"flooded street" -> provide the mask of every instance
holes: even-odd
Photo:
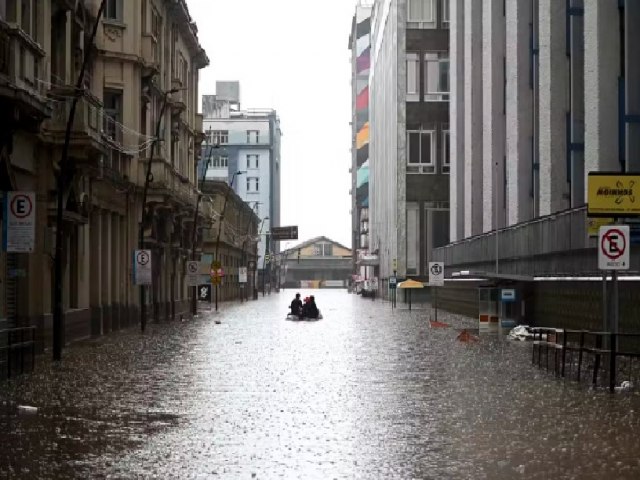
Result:
[[[455,329],[430,329],[426,310],[392,312],[388,304],[337,291],[315,291],[325,320],[314,322],[289,322],[284,320],[293,291],[289,290],[248,303],[222,306],[220,314],[205,314],[195,321],[151,326],[143,337],[134,329],[67,349],[62,365],[53,365],[41,358],[36,373],[1,385],[0,478],[396,478],[401,479],[640,478],[640,395],[588,391],[574,382],[558,380],[530,365],[531,345],[484,337],[476,344],[458,343]],[[441,313],[439,320],[451,322],[454,327],[474,326],[473,322]],[[16,405],[36,406],[38,414],[18,415]]]

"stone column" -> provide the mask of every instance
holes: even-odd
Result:
[[[531,82],[532,66],[530,47],[530,25],[532,21],[532,9],[531,0],[511,0],[506,2],[506,71],[507,80],[506,98],[507,204],[507,223],[511,225],[530,219],[533,214],[533,176],[532,161],[533,139],[533,94]]]
[[[540,215],[545,216],[569,208],[567,164],[567,120],[569,63],[566,53],[566,2],[554,0],[540,0],[539,7],[539,82],[540,184]]]
[[[114,212],[111,216],[111,253],[112,257],[111,268],[112,323],[112,330],[120,330],[120,295],[119,284],[121,268],[120,243],[120,216]]]
[[[464,122],[464,168],[465,172],[464,183],[464,236],[469,237],[482,232],[483,205],[482,200],[482,186],[483,166],[482,162],[483,148],[483,124],[482,109],[483,103],[482,60],[482,3],[475,0],[465,0],[464,27],[464,97],[465,101]]]
[[[102,276],[102,283],[101,287],[102,295],[102,333],[106,334],[111,331],[112,303],[111,280],[112,251],[111,244],[111,214],[107,211],[102,211],[101,216],[101,221],[102,225],[101,232],[101,256],[102,266],[101,270]]]
[[[505,51],[505,19],[502,1],[492,0],[483,2],[482,21],[482,44],[483,60],[482,64],[483,118],[483,178],[482,184],[483,231],[487,232],[505,225],[504,170],[505,148],[505,77],[504,73]]]
[[[465,110],[464,93],[464,0],[450,0],[450,82],[451,94],[449,106],[450,110],[450,226],[450,237],[451,241],[459,240],[464,237],[464,180],[465,176],[464,165],[464,114]]]
[[[91,214],[90,225],[90,295],[91,317],[91,335],[94,337],[100,336],[103,332],[102,327],[102,250],[101,246],[102,238],[101,230],[102,226],[100,209],[94,208]]]
[[[585,182],[590,171],[620,171],[620,165],[618,161],[618,78],[620,74],[620,40],[618,0],[585,0]],[[587,194],[585,190],[585,203]]]

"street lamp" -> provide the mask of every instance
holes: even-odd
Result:
[[[176,93],[182,90],[186,90],[186,88],[177,88],[163,92],[161,109],[158,117],[156,121],[155,132],[150,151],[150,155],[148,161],[143,192],[141,217],[139,225],[139,230],[138,247],[140,250],[144,249],[144,229],[145,211],[149,185],[153,181],[152,168],[153,158],[159,142],[161,125],[168,102],[169,95]],[[146,327],[146,311],[145,286],[140,284],[140,311],[141,331],[144,332]]]
[[[262,275],[263,293],[263,297],[264,295],[264,289],[265,261],[267,252],[266,241],[265,243],[265,250],[263,258],[263,270]],[[258,236],[259,241],[261,241],[262,230],[264,225],[265,220],[269,220],[269,216],[267,216],[262,219]],[[254,284],[254,298],[257,299],[257,278]],[[256,267],[256,274],[257,276],[257,271],[258,269]]]
[[[221,232],[225,214],[228,197],[230,192],[233,188],[234,182],[237,176],[247,173],[244,171],[236,171],[232,176],[229,188],[225,193],[223,206],[219,221],[218,232],[216,241],[214,261],[219,261],[219,247]],[[215,311],[218,312],[218,285],[216,282],[215,289]]]

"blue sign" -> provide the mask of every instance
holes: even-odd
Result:
[[[511,303],[516,301],[516,293],[515,289],[502,289],[501,292],[501,301],[505,303]]]

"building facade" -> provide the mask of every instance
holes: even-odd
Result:
[[[395,271],[398,276],[427,276],[426,267],[434,249],[448,243],[449,239],[449,11],[447,0],[377,0],[373,8],[370,86],[370,160],[371,164],[369,213],[370,219],[370,251],[379,258],[378,275],[383,282]]]
[[[240,105],[240,87],[238,82],[217,82],[217,95],[203,95],[204,128],[207,138],[200,167],[200,175],[210,179],[223,179],[231,185],[235,193],[252,207],[262,221],[261,240],[258,247],[259,269],[262,270],[266,251],[278,253],[278,243],[269,244],[268,235],[271,225],[280,226],[281,179],[281,135],[280,120],[275,110],[241,110]],[[206,174],[203,169],[207,165]]]
[[[638,76],[637,47],[632,27],[640,14],[638,2],[610,0],[575,0],[560,2],[551,0],[485,1],[451,0],[452,34],[451,73],[452,92],[451,113],[453,126],[452,140],[451,239],[457,240],[584,205],[586,201],[586,177],[593,171],[637,171],[640,145],[636,115],[640,108],[640,92],[635,85]]]
[[[197,112],[198,71],[209,64],[185,1],[151,0],[140,2],[108,0],[100,23],[71,130],[63,216],[65,341],[108,333],[139,321],[139,292],[132,282],[132,255],[139,242],[139,223],[143,221],[143,246],[152,250],[153,284],[147,291],[148,313],[156,320],[172,319],[188,311],[190,289],[185,287],[185,262],[193,250],[193,216],[197,197],[196,166],[202,140],[202,118]],[[78,75],[101,1],[23,0],[4,0],[0,1],[2,66],[0,76],[3,103],[18,114],[29,123],[7,119],[2,148],[3,189],[36,192],[36,244],[32,253],[1,253],[0,316],[9,325],[37,325],[46,346],[51,329],[56,183],[68,117]],[[145,211],[141,205],[148,161],[152,172]],[[161,126],[158,142],[154,142],[157,123]],[[201,217],[211,214],[204,208]]]
[[[353,274],[357,277],[367,278],[368,274],[366,267],[357,266],[358,257],[368,253],[369,245],[369,172],[370,168],[369,157],[369,80],[371,57],[371,16],[373,0],[361,0],[356,7],[349,39],[349,47],[351,55],[352,118],[350,124],[352,132],[352,141],[351,150],[352,156],[350,169],[351,179],[351,197]]]

